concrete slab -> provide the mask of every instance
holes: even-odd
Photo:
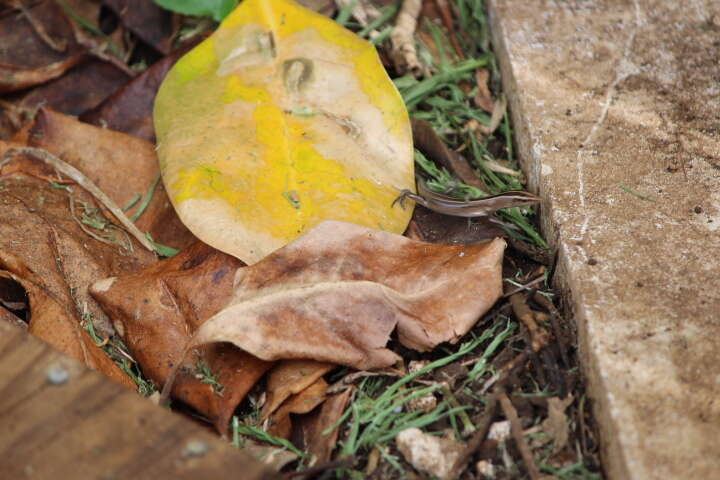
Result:
[[[720,464],[720,234],[720,1],[704,0],[680,2],[644,0],[490,0],[493,35],[516,128],[519,151],[532,187],[548,200],[543,208],[543,227],[560,252],[559,277],[570,293],[578,326],[581,353],[600,424],[606,470],[612,479],[718,479]]]

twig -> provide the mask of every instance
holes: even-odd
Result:
[[[499,402],[505,416],[510,421],[511,427],[511,432],[525,464],[530,480],[540,480],[540,473],[536,465],[530,449],[524,437],[521,423],[516,410],[505,392],[499,393]]]
[[[503,298],[511,296],[515,294],[524,290],[530,290],[529,286],[530,287],[538,283],[541,283],[545,278],[544,274],[537,278],[525,284],[523,284],[515,289],[507,293],[503,294]],[[506,281],[510,281],[509,279],[505,279]]]
[[[510,303],[513,309],[515,315],[526,327],[530,335],[531,345],[532,350],[536,353],[546,346],[549,340],[549,336],[546,330],[539,326],[536,322],[532,311],[527,304],[525,295],[520,293],[516,293],[510,296]]]
[[[554,335],[559,347],[561,359],[566,367],[570,367],[569,357],[567,353],[568,349],[565,339],[560,327],[559,320],[561,317],[559,312],[552,302],[552,301],[537,292],[533,296],[533,301],[550,312],[550,320]]]
[[[490,387],[497,383],[502,383],[516,368],[524,363],[529,358],[529,353],[527,350],[522,352],[500,368],[496,373],[484,383],[480,391],[480,395],[488,391]]]
[[[115,242],[113,242],[96,234],[87,228],[82,222],[76,215],[74,205],[75,200],[72,195],[68,195],[69,202],[70,214],[73,219],[84,232],[91,237],[98,241],[112,246],[116,246]]]
[[[453,13],[448,0],[435,0],[435,2],[441,15],[442,21],[448,32],[449,40],[459,59],[464,61],[465,57],[464,54],[455,34],[455,29],[453,19]]]
[[[467,443],[465,448],[457,459],[448,473],[443,480],[453,480],[457,478],[474,454],[481,446],[488,434],[496,414],[498,405],[496,395],[489,395],[488,402],[482,416],[476,427],[477,429],[473,436]]]
[[[42,161],[55,169],[72,180],[87,191],[112,213],[115,217],[123,226],[140,244],[151,252],[155,252],[155,249],[142,232],[131,222],[120,208],[93,182],[81,172],[71,165],[67,163],[51,153],[43,149],[30,147],[15,147],[7,150],[3,157],[4,161],[8,160],[14,155],[26,155]],[[0,161],[0,165],[4,163]]]
[[[415,43],[414,33],[417,26],[417,19],[420,13],[422,5],[422,0],[404,0],[395,25],[390,35],[392,48],[391,55],[396,68],[401,73],[409,72],[418,77],[423,71],[422,65],[417,55]]]

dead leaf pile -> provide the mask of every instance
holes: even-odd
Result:
[[[486,360],[477,351],[434,371],[415,376],[382,407],[414,418],[446,408],[464,416],[453,440],[447,418],[423,425],[443,437],[403,425],[382,445],[373,445],[363,466],[353,457],[333,457],[339,439],[348,442],[347,420],[366,394],[364,381],[418,374],[480,323],[513,314],[508,303],[492,308],[503,293],[502,273],[506,231],[484,219],[465,220],[417,208],[404,236],[340,221],[300,222],[286,242],[264,245],[251,265],[197,240],[177,217],[161,179],[156,153],[153,105],[160,85],[178,60],[209,37],[213,22],[180,16],[142,0],[13,0],[0,7],[0,231],[0,320],[19,326],[126,387],[147,393],[164,387],[173,408],[208,422],[219,432],[278,470],[295,461],[307,468],[364,468],[366,473],[382,479],[390,458],[436,477],[455,478],[467,468],[490,476],[498,465],[498,445],[515,441],[530,472],[529,447],[560,459],[577,444],[570,412],[573,395],[540,400],[547,415],[530,425],[533,408],[526,398],[512,394],[519,370],[546,362],[550,378],[556,368],[547,357],[552,338],[546,320],[558,322],[556,310],[517,287],[515,301],[536,302],[532,323],[515,311],[525,331],[515,334],[492,363],[491,372],[470,382],[471,373]],[[330,17],[343,9],[377,43],[383,64],[417,83],[442,70],[438,58],[460,62],[483,52],[462,52],[469,39],[458,23],[458,5],[449,1],[304,0],[299,2]],[[450,190],[458,181],[487,193],[497,188],[480,169],[517,177],[521,175],[508,164],[471,154],[462,141],[450,148],[446,139],[468,134],[482,142],[504,130],[506,103],[489,68],[472,66],[457,87],[480,114],[451,126],[423,114],[411,121],[414,146],[451,175]],[[323,121],[351,139],[348,144],[357,149],[357,133],[343,102],[331,102],[324,112],[315,105],[288,103],[281,112],[298,132],[298,142],[315,141],[306,125]],[[285,63],[296,61],[303,48],[290,41],[297,52],[280,67],[297,76],[291,100],[302,99],[300,84],[321,70],[306,72],[301,60],[293,72]],[[258,85],[236,85],[235,115],[248,114]],[[280,220],[296,219],[299,187],[273,199],[284,207]],[[465,412],[464,392],[489,393],[490,404]],[[229,59],[233,69],[245,69],[260,53],[251,49]],[[391,210],[397,184],[390,182],[380,203]],[[372,134],[363,145],[385,149],[387,142]],[[406,116],[402,133],[409,138],[403,160],[413,164]],[[78,171],[82,181],[48,161],[49,157]],[[224,234],[225,251],[235,252],[239,239]],[[251,208],[247,228],[257,230],[259,214]],[[389,87],[385,72],[373,55],[373,67]],[[341,38],[348,33],[323,20],[325,26]],[[181,153],[187,139],[173,127]],[[522,437],[539,432],[546,434],[528,444]],[[316,62],[337,66],[321,51]],[[407,373],[404,358],[420,359]],[[107,199],[80,185],[93,184]],[[426,385],[430,389],[421,396],[411,392]],[[526,332],[525,351],[515,351]],[[209,134],[224,126],[210,121]],[[395,159],[399,152],[390,147],[387,159]],[[403,211],[398,232],[411,212]],[[236,34],[230,27],[214,37]],[[515,283],[537,283],[521,276]],[[492,396],[507,389],[500,402]],[[434,92],[439,106],[444,92]],[[231,438],[239,432],[254,438]],[[354,188],[361,199],[369,194]],[[212,179],[202,185],[215,189]]]
[[[321,377],[336,365],[348,365],[359,369],[380,368],[394,364],[401,358],[386,347],[392,331],[397,328],[399,341],[408,347],[426,351],[445,341],[454,342],[467,332],[501,294],[501,265],[504,243],[501,239],[479,246],[439,246],[413,241],[401,236],[341,222],[326,222],[253,266],[244,267],[232,257],[198,244],[137,274],[104,280],[92,286],[91,293],[112,317],[129,350],[156,384],[163,384],[175,373],[172,395],[194,406],[224,431],[236,406],[270,366],[269,361],[298,359],[281,363],[269,374],[264,418],[271,418],[272,431],[279,436],[290,436],[289,414],[309,412],[322,400],[327,386]],[[197,363],[203,359],[219,381],[233,396],[217,396],[208,385],[203,390],[202,401],[192,395],[198,383]],[[227,347],[227,341],[241,348],[220,358],[212,352]]]
[[[22,285],[28,296],[28,322],[30,331],[65,352],[130,387],[136,386],[97,344],[88,331],[106,339],[114,333],[110,319],[88,294],[89,285],[112,274],[127,274],[156,263],[156,257],[120,227],[117,220],[93,196],[37,158],[12,154],[12,149],[26,145],[56,154],[81,171],[105,192],[117,205],[126,205],[135,194],[146,199],[144,211],[128,210],[128,214],[141,213],[136,225],[144,232],[149,232],[172,247],[183,248],[193,237],[180,223],[161,188],[150,197],[149,192],[159,173],[152,145],[136,138],[91,126],[44,108],[38,114],[35,122],[17,139],[22,142],[0,142],[0,186],[1,216],[0,275]],[[114,171],[134,171],[122,186],[117,182]],[[1,297],[11,286],[7,285],[0,292]]]

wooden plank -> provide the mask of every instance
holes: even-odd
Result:
[[[0,478],[65,479],[187,479],[238,478],[250,480],[278,477],[260,463],[186,418],[162,408],[92,371],[18,328],[0,321]]]

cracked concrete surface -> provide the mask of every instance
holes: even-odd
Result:
[[[716,479],[720,470],[720,231],[720,2],[709,0],[678,2],[643,0],[489,0],[493,37],[512,111],[519,150],[532,189],[545,197],[542,219],[545,232],[559,250],[559,278],[572,301],[579,334],[580,352],[601,430],[604,462],[609,477],[615,479]]]

